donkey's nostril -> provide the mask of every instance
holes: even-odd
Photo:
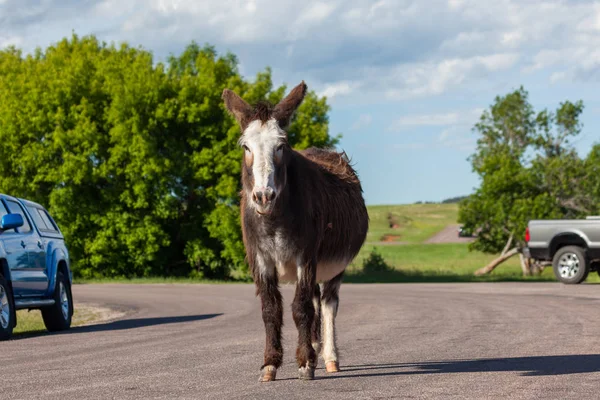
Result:
[[[267,188],[261,191],[254,191],[252,194],[252,198],[255,203],[259,204],[266,205],[274,200],[275,196],[275,192],[271,189]]]

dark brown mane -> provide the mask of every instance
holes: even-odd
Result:
[[[300,154],[326,169],[328,171],[332,173],[345,182],[357,184],[360,182],[355,171],[352,167],[351,163],[346,153],[344,152],[339,153],[333,150],[314,148],[310,148],[299,152]]]
[[[260,120],[264,125],[268,120],[272,118],[273,112],[273,106],[269,102],[265,101],[260,101],[255,104],[248,120],[248,124],[249,123],[255,120]]]

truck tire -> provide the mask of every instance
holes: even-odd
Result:
[[[553,258],[553,270],[556,278],[561,282],[567,284],[578,284],[584,281],[588,276],[590,269],[589,263],[584,249],[578,246],[566,246],[559,249],[555,254]]]
[[[14,303],[11,289],[6,280],[1,274],[0,277],[0,340],[7,340],[11,338],[14,326]]]
[[[73,311],[73,304],[71,290],[69,282],[60,270],[57,274],[56,286],[54,296],[55,303],[53,306],[42,308],[41,311],[44,323],[48,331],[53,332],[70,329]]]

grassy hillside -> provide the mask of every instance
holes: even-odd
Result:
[[[370,228],[367,237],[367,243],[382,241],[387,234],[393,237],[393,241],[411,243],[421,243],[450,224],[456,223],[458,214],[458,204],[416,204],[414,205],[370,206],[368,208],[370,219]],[[391,228],[389,219],[390,215],[393,222],[397,223],[398,228]]]
[[[457,223],[458,211],[458,204],[417,204],[419,205],[368,206],[371,221],[366,243],[353,263],[348,269],[348,282],[376,282],[469,281],[523,280],[518,258],[513,258],[496,269],[491,275],[479,278],[473,277],[473,272],[493,260],[497,256],[469,251],[467,243],[454,243],[424,244],[426,240],[448,226]],[[394,270],[377,273],[363,274],[363,263],[374,248]],[[551,269],[546,269],[540,277],[528,278],[536,280],[554,280]],[[390,214],[397,227],[390,228]]]

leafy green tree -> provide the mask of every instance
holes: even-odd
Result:
[[[489,110],[484,111],[474,130],[479,136],[476,151],[470,158],[473,168],[481,180],[481,186],[459,206],[459,221],[468,229],[477,232],[477,238],[471,245],[471,249],[492,253],[502,253],[501,257],[482,270],[482,274],[489,272],[503,260],[520,252],[524,245],[524,233],[529,219],[576,217],[598,211],[598,174],[594,174],[597,168],[598,147],[586,160],[581,159],[571,145],[572,140],[581,132],[580,116],[583,110],[582,101],[574,103],[567,101],[561,104],[555,112],[544,110],[536,114],[528,100],[528,93],[521,88],[502,97],[497,97]],[[524,264],[524,273],[529,269]]]
[[[69,245],[76,275],[85,277],[172,275],[244,279],[247,275],[239,219],[238,193],[242,153],[237,144],[240,129],[224,110],[221,94],[226,87],[236,90],[250,103],[265,98],[275,102],[283,97],[285,87],[274,88],[268,67],[250,83],[239,74],[237,58],[232,53],[219,56],[213,47],[190,44],[181,55],[170,57],[166,63],[155,63],[150,52],[123,44],[118,46],[101,43],[93,36],[81,38],[74,36],[26,57],[14,47],[0,51],[0,141],[0,191],[37,201],[47,206],[63,230]],[[290,142],[299,147],[335,145],[337,139],[328,135],[327,101],[310,92],[290,128]]]

